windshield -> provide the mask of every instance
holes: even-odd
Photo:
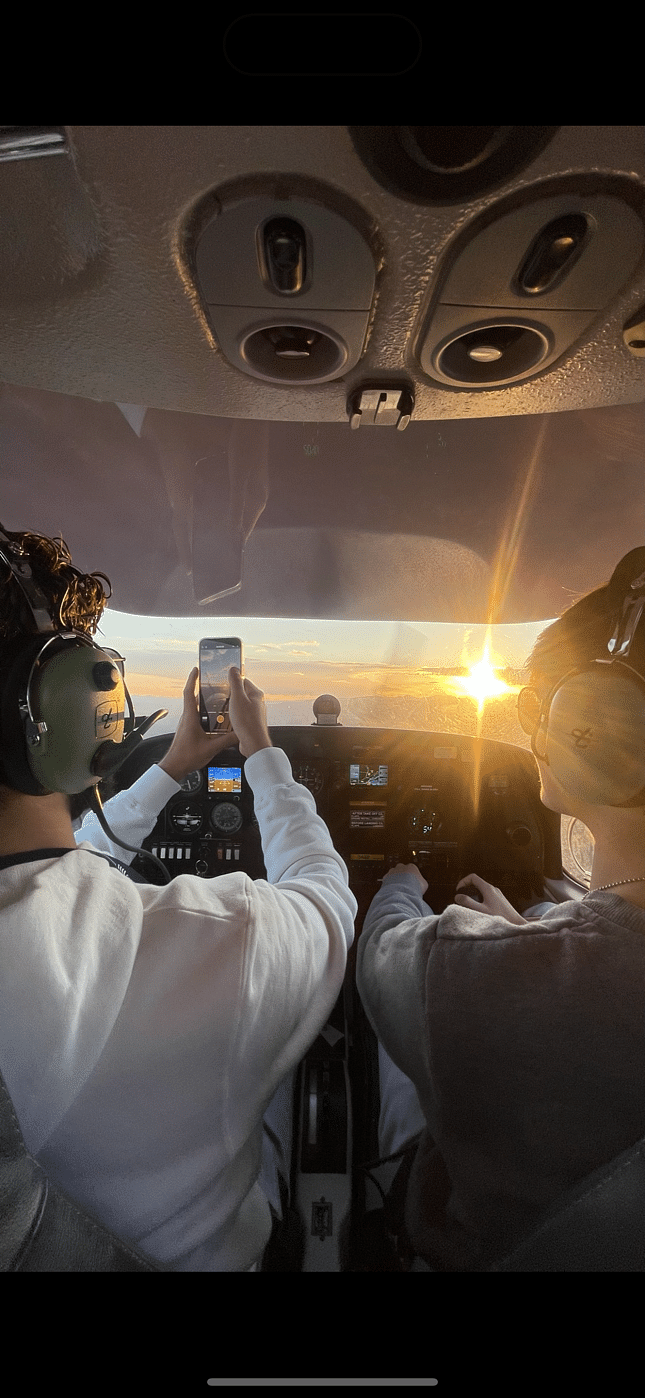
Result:
[[[348,726],[397,728],[479,735],[527,747],[531,744],[517,721],[517,697],[526,658],[545,622],[492,627],[426,623],[352,622],[306,619],[219,617],[217,632],[204,629],[204,617],[164,618],[126,615],[106,608],[97,638],[125,656],[127,681],[137,714],[148,714],[163,706],[169,714],[155,726],[154,733],[174,732],[181,711],[183,687],[190,669],[198,663],[198,641],[206,635],[238,636],[242,639],[245,673],[264,690],[270,725],[313,724],[313,701],[322,694],[334,694],[341,706],[339,722]]]
[[[374,426],[352,430],[347,422],[289,422],[228,419],[78,398],[5,384],[0,390],[0,449],[3,468],[1,520],[6,527],[64,536],[80,569],[106,573],[113,589],[98,638],[122,652],[137,714],[169,709],[155,732],[174,731],[181,708],[183,687],[203,637],[240,636],[247,674],[265,691],[270,724],[312,724],[312,702],[323,693],[336,696],[344,726],[403,728],[489,737],[529,747],[515,714],[525,661],[540,631],[578,597],[608,580],[619,558],[645,538],[645,407],[642,403],[549,414],[411,422],[404,432]]]

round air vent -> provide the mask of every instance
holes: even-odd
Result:
[[[254,374],[269,381],[290,384],[323,382],[337,375],[342,369],[348,358],[347,348],[339,336],[333,335],[330,329],[301,323],[262,326],[246,334],[240,344],[240,354]]]
[[[557,132],[559,127],[515,126],[349,126],[348,130],[358,155],[375,179],[393,193],[418,203],[449,203],[480,194],[510,179],[537,157]]]
[[[509,322],[501,324],[489,324],[467,330],[439,345],[433,357],[433,367],[438,376],[455,385],[490,387],[511,383],[535,371],[541,362],[549,353],[551,345],[547,332],[527,325]]]

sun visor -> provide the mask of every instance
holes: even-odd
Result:
[[[388,535],[339,529],[257,528],[246,541],[243,553],[243,582],[239,589],[210,606],[196,606],[189,579],[177,569],[156,598],[155,613],[163,615],[193,615],[202,610],[208,615],[309,617],[341,620],[420,619],[427,617],[439,622],[486,622],[491,577],[489,566],[470,549],[448,541],[403,534]],[[211,577],[223,584],[227,572],[215,556]],[[204,533],[204,555],[208,550]],[[232,553],[224,561],[233,561]]]
[[[0,391],[0,449],[3,463],[2,516],[6,527],[64,536],[79,569],[105,572],[113,585],[112,608],[147,616],[259,616],[481,623],[533,622],[558,615],[572,600],[609,579],[619,558],[645,539],[642,463],[645,446],[645,407],[642,403],[555,415],[412,423],[403,432],[370,426],[353,432],[348,424],[240,420],[91,401],[5,385]]]

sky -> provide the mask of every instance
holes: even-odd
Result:
[[[311,704],[318,695],[332,692],[343,705],[352,697],[384,696],[389,700],[422,695],[432,687],[432,670],[472,665],[480,659],[487,637],[487,627],[449,624],[218,617],[216,635],[242,638],[245,674],[265,692],[269,723],[312,722]],[[175,724],[181,710],[183,688],[191,668],[198,663],[198,640],[213,633],[205,630],[205,618],[145,617],[116,612],[107,607],[95,640],[122,652],[126,661],[126,678],[137,712],[148,713],[161,704],[169,709],[168,732]],[[549,621],[491,627],[490,662],[501,668],[521,668],[537,636]],[[163,720],[154,731],[164,731]]]

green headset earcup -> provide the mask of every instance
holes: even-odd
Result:
[[[2,759],[12,786],[28,795],[60,792],[70,795],[80,793],[99,781],[92,771],[92,759],[105,740],[122,742],[125,719],[125,689],[123,680],[112,658],[98,647],[64,640],[53,646],[35,673],[32,688],[32,708],[35,717],[47,723],[47,733],[33,746],[27,741],[19,711],[20,694],[24,691],[33,662],[47,638],[40,636],[31,642],[13,667],[2,697]]]
[[[548,716],[546,754],[550,769],[558,782],[577,799],[592,804],[618,806],[627,805],[645,789],[645,686],[618,665],[614,668],[599,664],[564,681],[552,698]]]

